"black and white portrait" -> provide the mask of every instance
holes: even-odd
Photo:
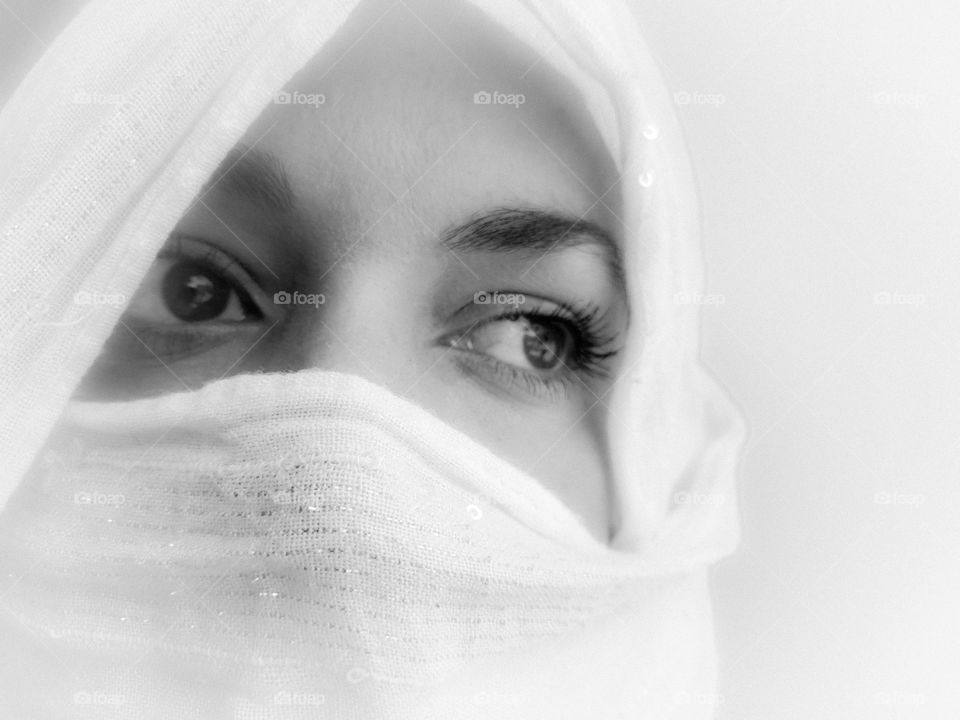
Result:
[[[959,717],[960,475],[957,290],[960,153],[955,125],[958,12],[949,6],[623,0],[0,0],[0,719],[297,719],[738,720],[946,718]]]

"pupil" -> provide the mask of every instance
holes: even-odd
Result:
[[[200,321],[215,318],[223,312],[230,298],[231,288],[222,278],[199,263],[186,261],[176,264],[165,275],[163,283],[163,296],[170,312],[180,319],[186,321]]]
[[[557,328],[535,323],[526,323],[523,341],[524,353],[531,364],[538,369],[551,369],[560,363],[561,356],[565,348],[565,336],[562,331]]]

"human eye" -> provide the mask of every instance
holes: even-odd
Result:
[[[459,352],[459,358],[466,368],[509,390],[521,390],[536,399],[555,400],[563,398],[571,387],[588,383],[589,379],[610,377],[610,363],[620,350],[617,346],[618,334],[608,326],[607,319],[599,307],[589,304],[577,305],[517,294],[524,299],[522,306],[516,304],[475,320],[466,327],[444,337],[440,343]],[[487,295],[494,296],[507,294],[496,292]]]
[[[265,320],[269,306],[266,295],[251,275],[232,255],[212,243],[188,235],[174,235],[157,257],[129,304],[121,321],[127,331],[122,338],[120,352],[125,360],[136,360],[139,356],[166,359],[188,355],[229,341]]]

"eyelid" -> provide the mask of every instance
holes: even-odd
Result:
[[[513,307],[513,305],[500,305],[477,302],[477,297],[482,294],[492,295],[497,294],[507,296],[511,295],[523,297],[525,300],[532,300],[537,303],[548,303],[554,305],[562,305],[559,303],[536,296],[524,291],[508,289],[498,289],[496,290],[482,290],[474,293],[472,300],[463,304],[454,310],[450,317],[455,318],[466,310],[473,309],[481,309],[485,307]]]
[[[461,335],[470,332],[488,323],[525,317],[534,320],[544,320],[567,323],[578,333],[584,333],[597,349],[612,347],[624,329],[611,326],[608,321],[610,308],[602,309],[597,305],[589,302],[579,303],[548,299],[528,292],[504,289],[493,291],[483,291],[486,295],[521,296],[525,299],[521,305],[478,303],[474,301],[466,303],[455,310],[451,319],[463,314],[472,309],[479,317],[469,323],[469,327],[456,331]],[[503,311],[489,314],[484,313],[484,308],[503,308]],[[615,349],[610,354],[616,354],[620,349]]]
[[[554,402],[567,397],[577,385],[586,386],[588,378],[606,378],[611,376],[613,370],[605,362],[619,353],[622,348],[614,346],[620,335],[618,331],[611,332],[603,326],[606,313],[592,305],[580,306],[525,294],[524,310],[508,305],[506,310],[477,318],[454,331],[443,335],[437,343],[457,350],[456,364],[495,391],[514,397],[516,389],[529,398]],[[559,322],[567,325],[576,342],[576,358],[562,364],[561,368],[546,373],[517,366],[499,359],[487,353],[463,346],[462,342],[482,327],[497,322],[516,320],[521,317],[537,321]],[[453,313],[453,317],[463,314],[466,309],[496,307],[467,302]],[[508,295],[511,291],[498,291]]]
[[[275,317],[277,313],[276,306],[264,291],[256,277],[244,263],[228,251],[211,241],[184,233],[174,233],[170,238],[167,245],[157,254],[157,258],[170,260],[187,259],[209,265],[213,269],[222,274],[230,281],[241,300],[253,304],[264,318]],[[198,248],[196,252],[184,249],[184,244]],[[216,320],[207,324],[216,324]]]

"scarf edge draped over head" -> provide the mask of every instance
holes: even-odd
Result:
[[[222,160],[272,98],[344,22],[357,2],[349,0],[316,3],[282,0],[272,2],[163,0],[130,10],[121,0],[95,0],[82,10],[31,71],[0,113],[0,158],[5,171],[0,187],[0,240],[4,261],[0,270],[0,449],[4,465],[0,483],[0,509],[14,492],[86,370],[90,367],[169,233]],[[619,2],[578,3],[573,0],[469,0],[541,54],[578,87],[623,178],[628,288],[635,319],[625,350],[624,368],[609,405],[608,431],[619,525],[612,547],[623,552],[655,554],[663,567],[679,571],[699,569],[732,551],[739,539],[733,478],[745,428],[739,411],[699,361],[697,304],[677,302],[703,291],[698,207],[684,142],[654,60],[638,33],[633,15]],[[77,93],[115,95],[117,102],[86,105]],[[84,292],[123,299],[115,304],[83,304]],[[687,502],[696,497],[713,498],[712,502]]]
[[[712,714],[710,704],[673,695],[676,688],[712,688],[715,668],[706,566],[732,550],[739,539],[733,479],[745,427],[738,410],[698,360],[699,312],[694,299],[703,289],[698,211],[689,161],[671,103],[630,11],[618,0],[469,0],[573,82],[622,176],[625,265],[633,320],[623,357],[624,369],[610,396],[607,426],[618,526],[611,548],[549,547],[570,563],[596,558],[612,576],[634,564],[646,569],[623,613],[604,615],[590,632],[563,633],[513,656],[485,655],[484,674],[520,697],[528,693],[549,700],[539,715],[502,705],[465,707],[456,703],[476,691],[478,665],[446,680],[450,698],[404,711],[387,706],[384,717],[522,716],[703,718]],[[91,366],[172,229],[222,161],[280,89],[311,59],[348,17],[359,0],[271,0],[160,0],[132,8],[121,0],[91,0],[34,67],[0,113],[0,276],[0,510],[22,482],[85,372]],[[59,555],[22,582],[18,619],[29,628],[15,658],[0,652],[0,680],[23,678],[47,656],[28,656],[35,634],[65,651],[71,639],[42,633],[67,630],[104,650],[105,627],[126,633],[115,599],[57,614],[55,598],[39,597],[45,579],[61,579]],[[30,540],[45,532],[21,506],[8,536]],[[494,612],[488,620],[495,640],[514,616]],[[274,706],[269,717],[306,717],[310,709]],[[147,684],[155,679],[151,669],[126,667],[124,671]],[[537,622],[577,610],[557,601]],[[27,699],[32,706],[64,699],[50,693]],[[84,293],[120,299],[113,303],[84,303]],[[597,591],[598,603],[620,597],[605,586]],[[251,593],[243,577],[232,577],[238,592]],[[63,546],[49,543],[29,551],[41,554]],[[187,632],[179,651],[200,641]],[[528,513],[555,511],[531,501]],[[97,621],[71,628],[70,617]],[[79,659],[89,648],[76,639]],[[610,692],[585,684],[588,676]],[[450,621],[462,632],[461,614]],[[170,702],[187,702],[172,692]]]

